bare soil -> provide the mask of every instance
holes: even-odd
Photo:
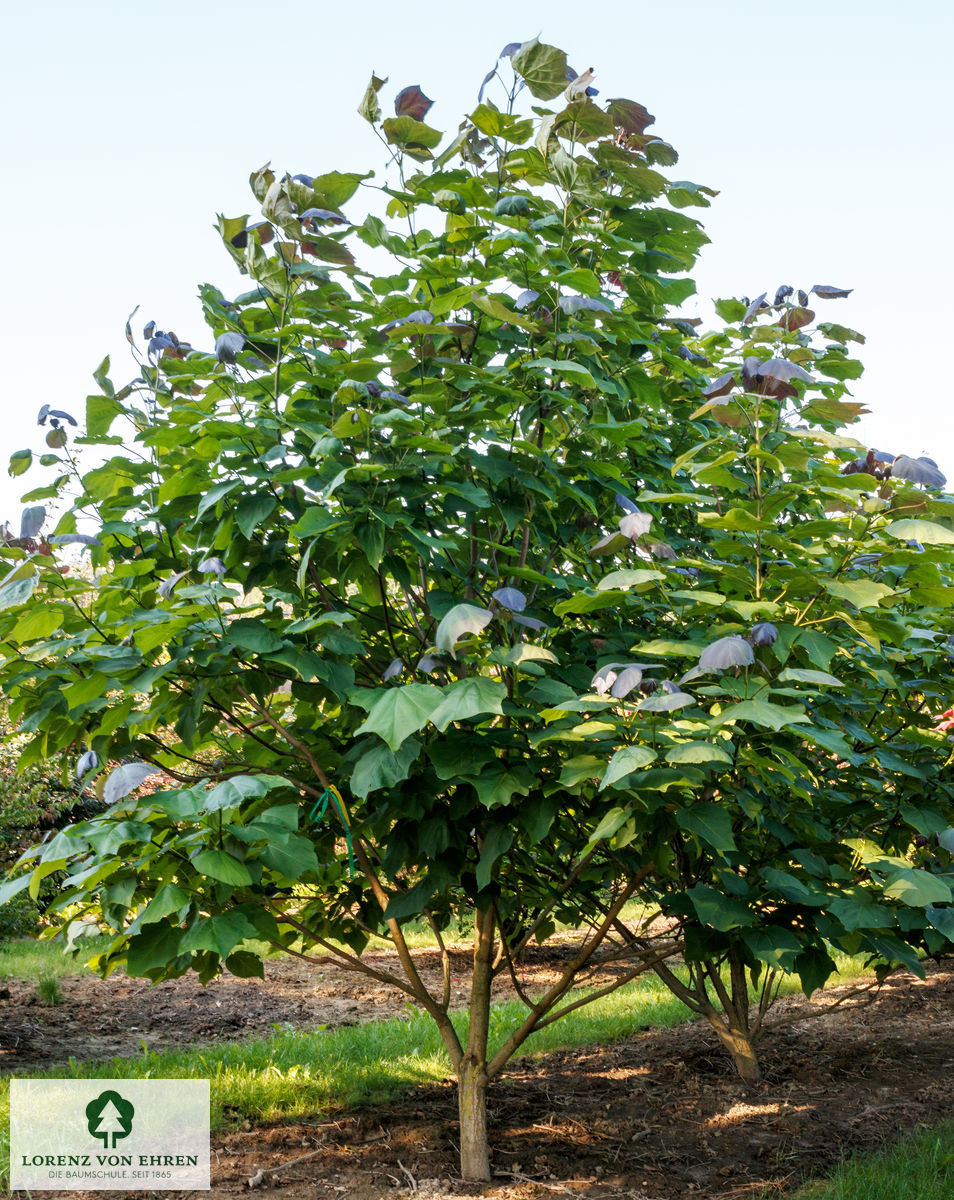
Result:
[[[498,1200],[573,1197],[589,1200],[746,1200],[770,1185],[783,1197],[811,1175],[827,1171],[841,1158],[949,1116],[954,1100],[954,969],[945,964],[930,969],[926,982],[904,974],[888,980],[877,1001],[784,1027],[770,1035],[763,1048],[764,1082],[752,1091],[740,1083],[710,1032],[699,1024],[643,1034],[619,1043],[517,1061],[490,1093],[493,1184],[463,1185],[457,1178],[456,1097],[450,1081],[413,1089],[403,1100],[313,1121],[241,1128],[213,1139],[213,1187],[209,1193],[136,1192],[129,1196],[229,1200],[240,1195],[287,1200],[430,1200],[479,1195]],[[334,969],[287,962],[270,965],[266,982],[222,978],[205,989],[188,979],[153,987],[127,978],[63,980],[66,1004],[52,1009],[29,1002],[33,987],[4,979],[10,997],[0,1000],[0,1069],[13,1073],[74,1058],[138,1051],[140,1037],[151,1048],[246,1035],[288,1022],[294,1029],[345,1023],[402,1011],[400,996]],[[954,1165],[948,1178],[938,1180],[938,1197],[954,1196]],[[814,1011],[804,1000],[785,1000],[778,1012]],[[554,966],[541,960],[527,968],[536,983]],[[49,1192],[44,1195],[91,1200],[100,1193]],[[265,1170],[264,1185],[250,1193],[248,1180]],[[467,962],[462,956],[458,984],[463,992]],[[282,1164],[318,1152],[293,1167]]]

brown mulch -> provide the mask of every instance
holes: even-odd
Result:
[[[829,1170],[841,1158],[947,1117],[954,1103],[954,968],[932,967],[925,982],[906,975],[890,979],[876,1002],[785,1027],[770,1036],[763,1048],[764,1082],[752,1091],[740,1084],[709,1030],[698,1024],[640,1035],[613,1045],[572,1050],[516,1062],[489,1094],[494,1183],[482,1187],[457,1180],[456,1098],[450,1082],[417,1088],[400,1101],[312,1122],[242,1128],[213,1140],[213,1187],[209,1193],[137,1192],[129,1196],[233,1198],[243,1194],[270,1200],[407,1200],[482,1195],[498,1200],[569,1197],[638,1200],[749,1200],[771,1185],[783,1196],[811,1175]],[[121,980],[113,989],[140,1008],[145,1031],[154,1033],[166,1005],[184,1015],[222,995],[222,1012],[236,1016],[244,995],[251,1028],[268,1008],[293,1024],[329,1005],[321,990],[333,980],[340,1003],[354,1005],[354,1019],[384,1015],[384,1002],[355,980],[355,996],[342,997],[341,976],[328,967],[328,980],[314,979],[307,967],[298,978],[283,966],[274,982],[224,981],[207,989],[212,1000],[201,1001],[187,980],[143,992],[139,982]],[[247,1182],[262,1167],[279,1177],[250,1193]],[[215,1021],[211,1009],[194,1015],[193,1037]],[[954,1166],[950,1178],[938,1181],[938,1196],[954,1195]],[[73,1028],[73,1054],[83,1053],[86,1033]],[[282,1164],[318,1149],[320,1155],[282,1171]],[[45,1195],[91,1199],[99,1193],[52,1192]],[[69,1031],[59,1028],[55,1043],[64,1051]],[[7,1001],[0,1001],[0,1030],[6,1030]],[[804,1001],[786,1000],[780,1010],[789,1013]],[[62,1008],[41,1011],[55,1022]]]

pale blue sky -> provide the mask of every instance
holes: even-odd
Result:
[[[954,482],[954,438],[946,350],[954,313],[951,297],[952,89],[949,59],[954,38],[954,6],[942,0],[904,6],[879,0],[809,0],[788,4],[646,0],[522,5],[511,3],[311,3],[181,0],[146,6],[112,0],[56,1],[8,9],[0,57],[3,271],[0,304],[3,422],[0,431],[0,519],[16,517],[19,494],[47,477],[39,467],[15,481],[5,475],[10,452],[42,445],[34,415],[44,402],[82,414],[92,369],[108,351],[120,384],[133,375],[121,331],[129,310],[204,345],[195,290],[202,280],[236,293],[244,287],[212,228],[216,211],[250,212],[247,174],[267,160],[291,172],[380,167],[380,146],[355,110],[370,72],[391,76],[385,103],[404,85],[418,82],[436,102],[428,121],[445,130],[455,128],[502,45],[537,35],[566,49],[576,69],[594,66],[602,96],[626,96],[644,103],[657,117],[656,131],[681,152],[673,175],[721,189],[711,209],[700,211],[712,241],[695,273],[701,298],[826,283],[856,288],[849,300],[828,302],[824,315],[866,332],[866,374],[853,391],[874,410],[862,428],[874,444],[897,453],[931,453]]]

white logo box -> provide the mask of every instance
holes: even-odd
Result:
[[[10,1080],[10,1183],[12,1189],[77,1191],[208,1190],[210,1186],[210,1080],[104,1079],[89,1080],[15,1079]]]

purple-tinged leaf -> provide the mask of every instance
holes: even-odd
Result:
[[[614,662],[603,665],[593,676],[590,686],[599,695],[605,694],[616,680],[619,672],[631,668],[635,668],[642,672],[649,664],[642,663],[638,664],[622,662]]]
[[[311,207],[300,214],[300,220],[304,222],[336,224],[347,225],[353,224],[345,217],[339,213],[328,209]]]
[[[200,573],[207,574],[214,574],[222,577],[226,571],[226,567],[223,561],[220,557],[214,556],[206,558],[199,563],[197,568]]]
[[[516,298],[513,306],[519,311],[523,311],[536,301],[540,295],[539,291],[528,289],[521,292]]]
[[[511,42],[504,46],[499,55],[498,58],[512,58],[517,51],[519,51],[523,43],[521,42]]]
[[[570,102],[582,99],[587,96],[591,97],[598,94],[597,89],[591,87],[594,77],[594,71],[591,66],[581,73],[576,74],[572,68],[568,66],[566,72],[566,76],[568,84],[565,95]]]
[[[24,539],[32,539],[38,534],[46,518],[46,508],[42,505],[28,507],[22,512],[19,538]]]
[[[403,661],[399,658],[394,658],[382,674],[382,681],[386,682],[398,675],[400,675],[404,667]]]
[[[786,359],[772,358],[761,363],[758,369],[758,379],[763,393],[781,399],[797,396],[797,390],[792,384],[792,380],[811,383],[813,378],[799,365]]]
[[[619,508],[625,513],[629,514],[640,513],[639,509],[633,501],[621,493],[616,493],[614,499]]]
[[[665,692],[655,694],[641,701],[637,706],[639,712],[666,712],[673,711],[694,703],[694,697],[677,689],[671,692]]]
[[[777,290],[774,298],[773,305],[777,307],[793,294],[794,290],[791,286],[785,285],[781,285]]]
[[[435,635],[435,646],[439,652],[448,654],[456,660],[456,643],[467,634],[476,634],[482,631],[492,618],[491,610],[469,604],[463,603],[452,607],[439,623]]]
[[[177,347],[177,343],[165,332],[161,332],[151,338],[148,344],[147,352],[147,356],[154,365],[166,350],[176,351]]]
[[[428,674],[432,674],[436,670],[445,665],[441,655],[431,654],[426,654],[417,662],[417,669],[422,672]]]
[[[807,306],[808,300],[808,295],[803,289],[798,289],[797,298],[799,306],[803,307]]]
[[[75,779],[77,783],[81,783],[84,777],[99,766],[99,758],[95,751],[90,750],[84,753],[77,762],[75,769]]]
[[[401,90],[395,98],[395,112],[398,117],[409,116],[418,121],[423,121],[434,102],[425,96],[419,85],[411,85]]]
[[[156,329],[156,322],[151,319],[144,327],[142,332],[143,334],[143,338],[148,341],[155,335]]]
[[[243,335],[235,331],[227,331],[217,338],[215,344],[215,354],[218,362],[226,364],[235,364],[237,355],[246,343]]]
[[[502,587],[492,593],[492,598],[503,607],[514,613],[523,612],[526,606],[526,597],[523,592],[518,589],[510,587]]]
[[[158,596],[164,599],[170,596],[178,582],[188,574],[188,569],[175,573],[160,583],[157,589]]]
[[[635,540],[649,532],[652,522],[651,514],[639,512],[632,512],[621,518],[619,522],[620,533],[631,540]]]
[[[131,762],[123,765],[113,771],[107,780],[103,792],[103,798],[106,804],[112,804],[120,800],[136,789],[148,778],[158,772],[159,768],[143,762]]]
[[[513,623],[530,629],[536,631],[548,630],[550,627],[540,620],[536,618],[523,615],[514,615],[513,619]]]
[[[612,308],[607,303],[594,297],[584,296],[565,295],[560,298],[559,306],[565,314],[571,315],[580,311],[613,312]]]
[[[403,325],[411,323],[420,324],[428,324],[433,323],[434,319],[433,315],[426,310],[415,310],[415,311],[403,317],[394,320],[381,327],[380,332],[385,332]]]
[[[894,459],[890,469],[892,475],[896,478],[929,487],[940,488],[944,487],[947,481],[945,476],[931,459],[924,457],[913,458],[902,455]]]
[[[840,288],[830,285],[814,285],[811,291],[820,298],[824,299],[845,298],[855,289],[846,289]]]
[[[749,323],[756,314],[761,310],[768,307],[766,300],[767,293],[763,292],[754,300],[749,305],[742,319],[742,325]]]
[[[720,376],[708,385],[702,392],[702,396],[706,399],[714,399],[726,395],[738,382],[736,376],[733,372],[729,372]]]
[[[743,387],[747,390],[752,390],[753,386],[758,382],[758,377],[760,369],[764,360],[754,355],[750,355],[743,358],[741,373]]]
[[[771,647],[775,642],[778,635],[778,629],[772,622],[759,622],[752,627],[750,634],[751,645],[758,647]]]
[[[50,405],[44,404],[39,411],[37,420],[37,424],[41,426],[45,425],[48,414],[52,411]]]
[[[707,646],[701,653],[698,663],[700,670],[724,670],[735,667],[751,665],[754,661],[753,647],[740,635],[731,635],[719,639]]]
[[[306,187],[313,188],[314,184],[314,177],[304,173],[297,173],[291,177],[293,181],[301,183]]]
[[[610,691],[611,695],[617,699],[623,699],[639,686],[644,672],[638,667],[634,665],[627,667],[619,673],[612,685]]]
[[[487,73],[483,80],[478,92],[478,104],[482,103],[483,94],[488,83],[497,75],[496,67]]]
[[[392,389],[383,389],[380,393],[381,398],[390,400],[401,404],[405,404],[409,403],[408,397]]]
[[[77,420],[70,414],[63,410],[48,409],[47,416],[54,421],[65,421],[70,425],[74,427],[78,426]]]

